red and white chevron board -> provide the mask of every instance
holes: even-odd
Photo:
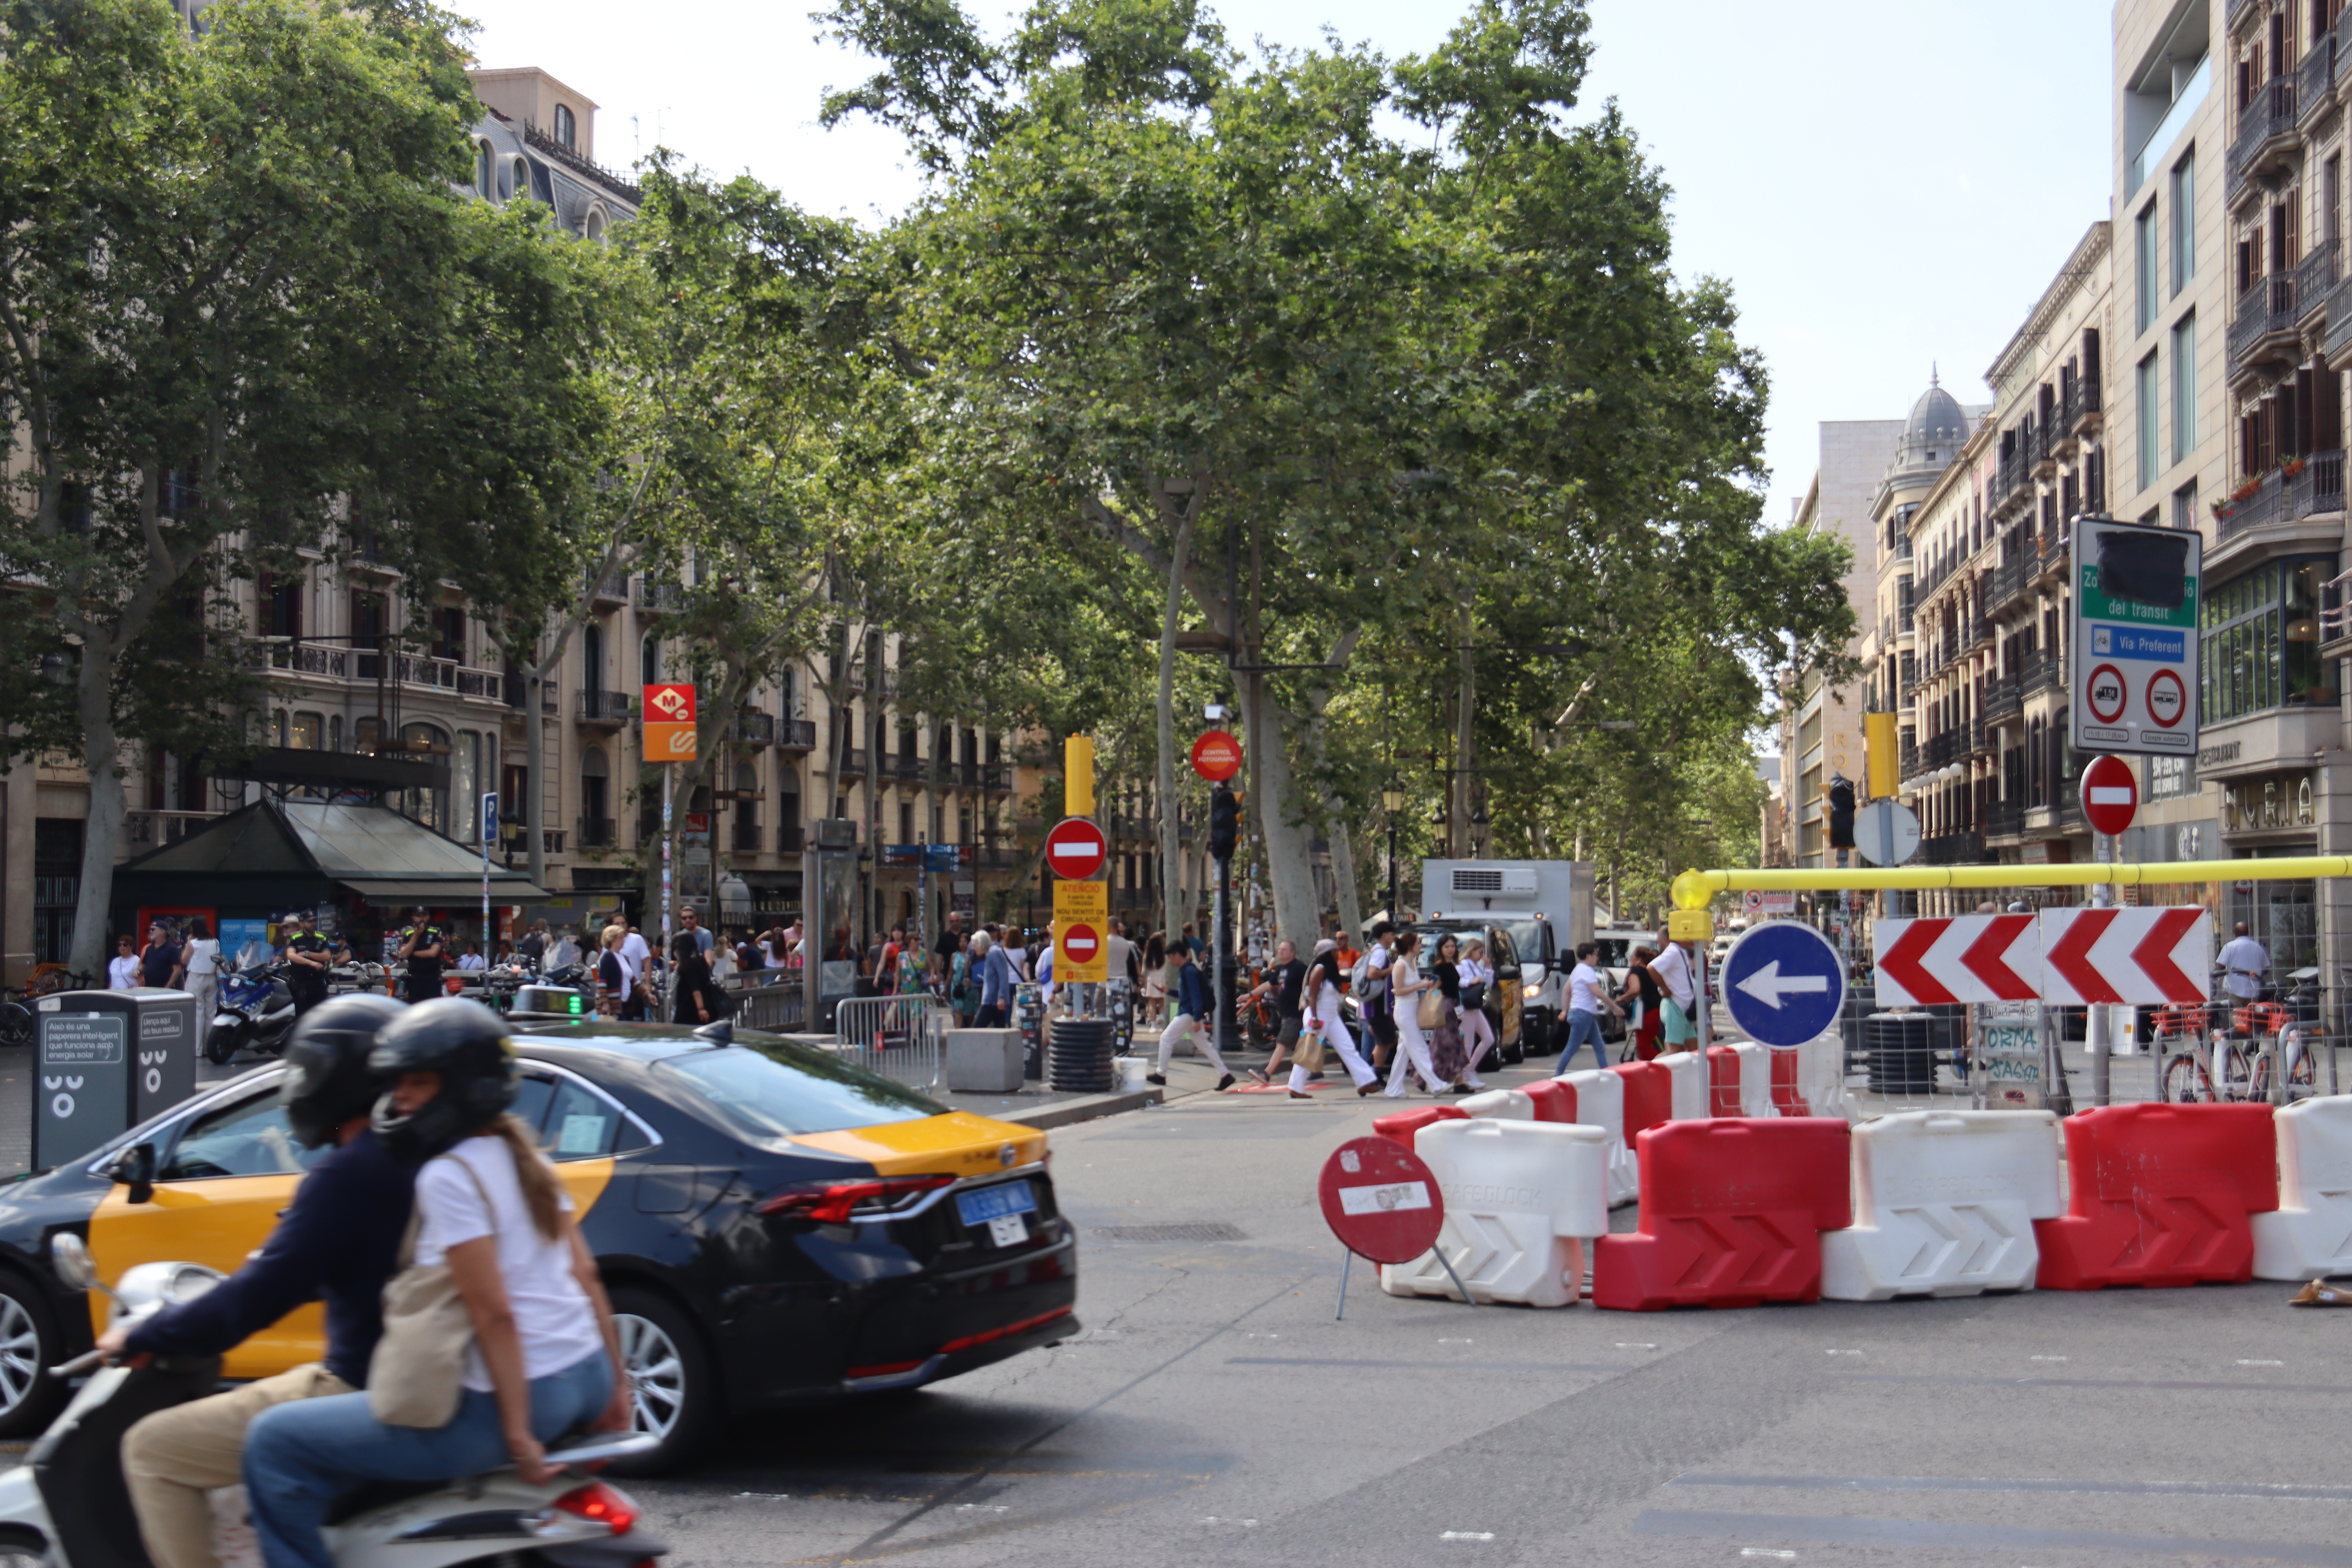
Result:
[[[2213,936],[2209,914],[2200,907],[2044,910],[2039,913],[1884,920],[1874,922],[1876,1001],[1883,1006],[2036,999],[2063,1005],[2089,1002],[2144,1004],[2202,1001],[2209,995]]]

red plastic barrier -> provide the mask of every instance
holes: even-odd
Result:
[[[1709,1082],[1709,1114],[1716,1118],[1739,1118],[1742,1114],[1740,1086],[1741,1066],[1738,1052],[1729,1047],[1716,1046],[1707,1047],[1706,1054]]]
[[[2122,1285],[2164,1288],[2252,1279],[2252,1238],[2247,1215],[2279,1207],[2273,1107],[2262,1104],[2137,1104],[2086,1110],[2063,1121],[2071,1198],[2066,1215],[2034,1222],[2041,1256],[2036,1283],[2042,1289],[2085,1289]]]
[[[1799,1053],[1792,1049],[1774,1049],[1769,1053],[1772,1102],[1783,1117],[1803,1118],[1811,1116],[1812,1112],[1799,1090]]]
[[[1624,1135],[1628,1148],[1638,1148],[1637,1139],[1641,1131],[1672,1121],[1672,1071],[1657,1062],[1638,1062],[1616,1064],[1609,1069],[1624,1079]]]
[[[1743,1307],[1768,1301],[1809,1302],[1819,1299],[1822,1279],[1819,1232],[1852,1225],[1849,1126],[1836,1118],[1684,1120],[1650,1129],[1639,1140],[1640,1216],[1637,1232],[1600,1237],[1595,1245],[1591,1299],[1597,1307],[1654,1311],[1675,1306]]]
[[[1535,1121],[1561,1123],[1573,1123],[1576,1120],[1578,1100],[1574,1086],[1555,1079],[1542,1080],[1525,1086],[1524,1090],[1534,1104]]]
[[[1410,1150],[1413,1148],[1414,1134],[1422,1128],[1438,1121],[1470,1118],[1457,1104],[1438,1103],[1385,1114],[1375,1119],[1371,1126],[1375,1135],[1391,1139]]]

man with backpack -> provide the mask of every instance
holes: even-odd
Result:
[[[1393,955],[1390,940],[1396,927],[1384,919],[1375,923],[1370,934],[1373,945],[1361,955],[1349,975],[1349,988],[1359,1001],[1360,1010],[1375,1043],[1373,1066],[1383,1074],[1394,1055],[1398,1036],[1388,977]]]

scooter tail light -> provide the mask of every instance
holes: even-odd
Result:
[[[618,1491],[600,1481],[593,1481],[566,1493],[555,1500],[553,1507],[584,1519],[606,1524],[614,1536],[627,1534],[637,1517],[637,1510]]]
[[[908,1198],[952,1184],[953,1176],[938,1175],[833,1183],[817,1183],[786,1188],[763,1200],[758,1206],[762,1215],[807,1219],[826,1224],[847,1224],[855,1213],[884,1213]]]

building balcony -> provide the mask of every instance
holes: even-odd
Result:
[[[2344,451],[2337,449],[2294,459],[2263,476],[2252,493],[2231,500],[2216,511],[2217,544],[2256,528],[2291,523],[2312,517],[2341,512],[2344,509]]]
[[[2257,89],[2240,116],[2238,129],[2227,151],[2227,198],[2233,203],[2242,184],[2270,173],[2292,159],[2297,149],[2296,128],[2297,81],[2294,76],[2279,76]]]
[[[2295,112],[2298,125],[2308,126],[2332,102],[2336,81],[2336,37],[2332,29],[2315,38],[2296,70],[2296,93]]]
[[[2339,275],[2340,241],[2332,237],[2315,244],[2295,268],[2294,293],[2299,323],[2305,323],[2326,309]]]
[[[2052,575],[2063,574],[2066,566],[2069,547],[2065,530],[2060,529],[2040,535],[2035,552],[2027,563],[2026,567],[2030,581],[2036,582]]]
[[[583,817],[577,819],[575,837],[577,844],[583,848],[604,848],[613,847],[616,841],[616,826],[614,819],[608,817]]]
[[[2352,572],[2323,584],[2321,592],[2321,611],[2319,627],[2321,658],[2326,661],[2352,656]]]
[[[2024,808],[2021,803],[2011,801],[1994,801],[1985,810],[1984,837],[1989,839],[2017,837],[2022,834],[2024,826]]]
[[[583,724],[615,728],[629,722],[635,715],[637,700],[629,694],[605,690],[584,690],[579,693],[578,720]]]
[[[776,849],[779,854],[801,852],[804,847],[804,837],[802,825],[796,820],[788,819],[778,826]]]
[[[509,857],[528,855],[529,828],[519,823],[502,824],[500,845],[501,852]],[[566,834],[562,829],[541,829],[541,837],[544,852],[552,855],[566,854]]]
[[[2037,478],[2050,478],[2054,471],[2058,454],[2052,429],[2047,422],[2037,422],[2027,430],[2025,442],[2026,458],[2031,474]]]
[[[2000,563],[1989,574],[1983,601],[1995,617],[2025,597],[2033,574],[2030,570],[2031,559],[2021,553]]]
[[[1923,771],[1919,749],[1916,743],[1905,742],[1900,746],[1898,773],[1901,778],[1906,780],[1914,777]]]
[[[583,571],[582,581],[593,604],[600,607],[616,607],[629,601],[628,580],[625,574],[611,572],[599,577],[592,567]]]
[[[863,776],[866,771],[866,752],[865,748],[851,747],[843,749],[840,764],[841,773],[845,776]]]
[[[747,808],[739,807],[732,815],[734,819],[730,830],[730,846],[736,853],[755,854],[761,852],[764,847],[761,826],[755,814]]]
[[[502,694],[506,706],[519,710],[526,707],[526,689],[529,684],[526,679],[519,675],[502,678]],[[550,677],[541,681],[541,704],[543,713],[558,712],[560,707],[556,681]]]
[[[176,842],[223,815],[217,812],[158,809],[134,809],[124,812],[123,846],[129,850],[141,851]]]
[[[2028,432],[2020,429],[2017,440],[1999,462],[1993,488],[1993,506],[1997,509],[2007,506],[2022,499],[2030,500],[2034,491],[2029,448]]]
[[[683,608],[683,586],[677,584],[660,581],[649,575],[642,575],[637,579],[635,604],[640,613],[654,614],[676,613]]]
[[[2061,408],[2062,426],[2070,433],[2078,436],[2091,434],[2095,428],[2102,414],[2102,381],[2094,366],[2087,374],[2077,378],[2067,389]]]
[[[738,745],[754,748],[764,748],[774,743],[776,721],[773,716],[760,710],[745,709],[738,711],[730,724],[726,735],[727,740]]]
[[[2022,698],[2029,698],[2063,685],[2063,672],[2059,659],[2046,655],[2032,655],[2022,661],[2019,674],[2019,688]]]
[[[920,756],[903,752],[883,759],[885,774],[902,784],[920,784],[926,782],[929,772],[928,762]]]
[[[2299,349],[2298,312],[2295,307],[2297,277],[2294,272],[2278,272],[2258,280],[2240,296],[2229,328],[2228,347],[2229,368],[2231,375],[2251,365],[2294,357]]]
[[[1919,863],[1929,865],[1955,865],[1981,863],[1985,858],[1984,835],[1975,831],[1964,831],[1922,839],[1918,858]]]
[[[1980,697],[1981,710],[1986,724],[1995,724],[2021,713],[2022,689],[2016,675],[1990,677],[1983,684]]]

